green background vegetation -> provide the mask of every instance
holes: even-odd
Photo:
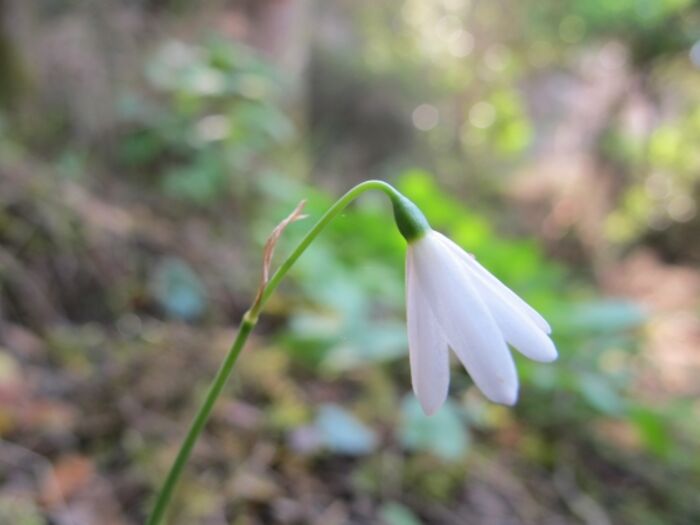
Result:
[[[420,206],[432,224],[466,249],[550,320],[561,359],[548,366],[517,359],[522,384],[519,404],[513,410],[486,402],[460,367],[453,366],[450,400],[436,416],[426,419],[410,391],[404,316],[404,246],[384,196],[367,194],[327,228],[272,299],[193,458],[177,496],[171,523],[294,524],[692,524],[700,522],[700,406],[697,401],[700,339],[700,218],[700,5],[690,0],[549,1],[465,0],[219,2],[203,8],[183,1],[105,2],[104,11],[64,0],[32,4],[9,0],[0,9],[0,524],[140,523],[258,282],[262,246],[273,227],[304,198],[309,218],[288,227],[276,251],[285,254],[342,192],[363,179],[389,180]]]

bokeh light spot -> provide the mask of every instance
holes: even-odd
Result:
[[[422,131],[427,131],[432,129],[439,123],[439,113],[436,107],[429,104],[422,104],[415,108],[412,114],[412,120],[415,127]]]
[[[686,194],[682,194],[674,197],[668,204],[668,213],[671,218],[672,219],[677,222],[688,222],[696,215],[696,205],[692,198]]]
[[[488,128],[494,123],[496,116],[496,112],[493,106],[487,102],[482,101],[475,104],[469,111],[469,122],[475,127],[482,129]]]
[[[463,58],[469,55],[473,51],[474,45],[474,38],[471,33],[461,29],[459,32],[452,37],[448,44],[448,50],[450,54],[457,58]]]

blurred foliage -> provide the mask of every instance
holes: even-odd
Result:
[[[535,242],[500,237],[485,218],[465,208],[460,202],[438,190],[431,174],[413,169],[397,179],[398,187],[417,203],[435,227],[451,236],[549,319],[561,357],[554,366],[517,359],[522,382],[522,396],[516,411],[519,422],[530,430],[518,441],[524,455],[535,453],[544,460],[563,438],[562,432],[607,454],[611,446],[604,431],[607,425],[620,425],[638,444],[634,453],[648,455],[683,479],[698,481],[700,461],[688,461],[693,451],[682,443],[694,443],[696,430],[682,429],[678,419],[693,418],[693,405],[682,400],[653,404],[633,389],[634,372],[645,360],[637,352],[646,316],[635,304],[598,298],[591,287],[558,264],[549,261]],[[405,328],[403,324],[402,269],[403,250],[399,236],[392,232],[386,203],[367,195],[352,211],[339,218],[309,250],[291,273],[301,292],[289,317],[289,330],[280,337],[301,363],[315,368],[317,374],[338,380],[354,368],[366,375],[371,364],[401,359],[402,379],[391,399],[373,398],[375,409],[358,403],[377,418],[383,419],[382,411],[400,402],[399,392],[409,384],[405,361]],[[408,451],[425,452],[450,462],[464,456],[473,431],[488,431],[502,426],[500,410],[476,398],[467,375],[459,372],[452,374],[453,394],[463,400],[458,404],[448,403],[434,418],[423,417],[412,394],[401,403],[401,419],[396,438]],[[670,505],[682,507],[692,499],[690,493],[654,484],[654,491]],[[310,190],[285,186],[273,208],[291,208],[298,196]],[[331,203],[330,197],[311,191],[308,210],[314,218]],[[346,438],[366,443],[365,431],[344,425]],[[284,241],[292,245],[303,230],[296,225]],[[694,516],[700,510],[693,505],[684,510]],[[272,309],[281,306],[273,298]],[[603,487],[598,496],[605,498]]]
[[[405,448],[409,450],[430,452],[446,461],[457,460],[463,456],[468,446],[468,435],[466,427],[460,419],[458,410],[450,401],[433,418],[425,415],[415,397],[411,395],[403,400],[402,407],[402,423],[400,431],[400,440]]]
[[[130,126],[120,146],[120,158],[123,163],[142,177],[152,171],[166,194],[197,204],[204,205],[223,198],[235,190],[244,195],[251,175],[266,167],[263,160],[292,138],[294,131],[291,121],[279,107],[282,82],[274,69],[249,49],[218,38],[202,46],[190,45],[180,41],[165,42],[149,61],[146,68],[146,78],[155,97],[144,98],[135,94],[124,99],[121,105],[122,118]]]
[[[289,226],[276,251],[281,258],[355,178],[388,178],[419,205],[435,228],[449,235],[550,320],[561,359],[547,366],[516,358],[522,384],[520,404],[512,410],[485,402],[461,367],[453,366],[450,400],[436,416],[425,418],[410,390],[404,314],[404,241],[395,230],[385,196],[367,194],[334,221],[295,266],[279,293],[275,294],[194,459],[174,515],[177,524],[238,519],[233,523],[453,523],[458,519],[527,523],[700,523],[697,401],[646,387],[657,363],[645,352],[656,313],[628,301],[607,297],[600,268],[591,269],[590,260],[611,265],[627,249],[653,247],[662,259],[692,260],[698,231],[700,107],[699,4],[686,0],[555,1],[407,0],[397,3],[366,1],[318,3],[307,101],[287,100],[285,76],[257,51],[223,38],[162,40],[143,59],[143,79],[117,105],[118,123],[109,141],[56,138],[61,150],[31,151],[30,130],[14,125],[21,112],[0,114],[0,417],[0,434],[49,456],[78,505],[91,497],[79,492],[108,478],[119,506],[91,500],[100,519],[113,506],[140,523],[149,495],[162,477],[182,432],[172,421],[186,421],[231,339],[232,325],[245,310],[256,281],[260,249],[272,228],[303,198],[310,218]],[[527,226],[525,207],[516,201],[517,179],[548,155],[572,98],[593,106],[601,94],[580,89],[619,78],[623,87],[595,122],[580,122],[581,151],[596,173],[612,173],[601,223],[606,244],[595,254],[564,256],[566,241]],[[27,483],[22,475],[0,474],[0,518],[28,524],[45,522],[33,502],[15,498],[9,489]],[[600,181],[593,177],[573,199],[584,202]],[[0,63],[17,56],[0,33]],[[556,195],[536,203],[549,216],[557,211]],[[567,185],[567,165],[557,165],[555,182]],[[0,87],[0,107],[9,108],[9,85]],[[669,242],[682,226],[674,251],[654,238]],[[309,128],[293,125],[306,110]],[[53,127],[36,131],[45,142]]]
[[[611,154],[627,163],[634,174],[631,183],[625,190],[620,207],[609,216],[607,225],[608,233],[615,240],[628,242],[638,237],[649,227],[657,230],[667,228],[674,222],[684,223],[693,219],[698,212],[697,198],[700,185],[700,154],[695,146],[700,140],[700,110],[695,100],[684,101],[687,110],[673,122],[667,123],[659,127],[642,143],[637,139],[623,135],[612,136],[611,145],[618,146]],[[700,79],[694,85],[700,91]]]
[[[187,320],[197,319],[203,312],[204,308],[205,294],[203,285],[198,277],[186,263],[178,259],[166,259],[159,264],[155,271],[153,281],[154,296],[166,313],[172,317]]]
[[[3,496],[0,500],[0,522],[5,523],[10,523],[18,525],[42,525],[46,523],[41,514],[33,502],[17,497]]]
[[[516,167],[543,146],[561,119],[561,115],[548,115],[536,106],[548,104],[562,112],[561,97],[565,97],[566,82],[577,82],[582,73],[576,66],[586,57],[593,62],[599,52],[613,49],[612,58],[600,58],[599,72],[608,66],[615,75],[627,74],[629,89],[621,92],[622,97],[631,94],[654,107],[642,129],[631,121],[640,119],[632,98],[615,102],[601,124],[603,131],[597,138],[600,158],[612,162],[625,179],[615,196],[616,205],[607,212],[605,234],[612,244],[627,246],[652,233],[685,224],[698,216],[697,202],[700,189],[697,148],[698,110],[700,103],[700,59],[689,57],[690,50],[700,39],[700,10],[693,0],[548,1],[506,2],[451,0],[429,2],[406,0],[398,10],[392,5],[364,1],[361,8],[351,10],[361,36],[362,62],[333,40],[321,53],[323,62],[341,63],[372,81],[378,90],[388,83],[400,95],[391,101],[397,113],[410,114],[419,139],[399,153],[398,165],[410,165],[409,158],[429,167],[446,183],[487,197],[502,192],[511,183]],[[558,74],[550,88],[537,82],[553,71]]]
[[[622,38],[629,43],[636,60],[642,63],[653,60],[663,55],[688,49],[698,37],[697,3],[692,0],[617,0],[610,2],[603,0],[570,0],[563,2],[546,2],[534,10],[535,15],[541,17],[539,23],[532,25],[533,29],[557,28],[562,40],[570,44],[580,44],[583,40],[604,37]]]
[[[318,408],[318,416],[315,424],[319,432],[322,444],[331,451],[339,454],[356,455],[366,454],[373,451],[376,446],[376,436],[370,429],[341,407],[333,405],[325,405]]]

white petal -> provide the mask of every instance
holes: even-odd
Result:
[[[519,310],[514,308],[492,289],[479,280],[473,280],[472,282],[500,328],[507,342],[527,357],[535,361],[546,362],[554,361],[557,357],[557,352],[552,340],[527,317]]]
[[[526,316],[539,328],[547,334],[551,334],[551,327],[543,317],[533,308],[480,264],[476,259],[451,240],[438,232],[434,233],[456,254],[467,264],[472,271],[473,281],[477,280],[487,286],[515,309],[519,310]]]
[[[450,249],[445,246],[435,232],[430,232],[409,246],[413,260],[413,268],[419,287],[427,300],[445,338],[467,370],[476,384],[488,398],[495,402],[513,405],[517,399],[518,379],[513,359],[498,326],[473,286],[468,271],[451,253]]]
[[[410,365],[413,389],[426,415],[433,415],[442,405],[447,397],[449,386],[449,354],[447,344],[419,286],[415,275],[410,249],[406,259],[407,326],[408,330]]]
[[[502,332],[507,342],[527,357],[536,361],[545,362],[551,362],[557,358],[557,351],[551,339],[536,325],[531,317],[525,315],[525,311],[521,308],[516,307],[499,289],[490,285],[487,280],[472,277],[472,283],[491,313]],[[442,235],[441,240],[448,246],[454,256],[460,261],[466,264],[470,271],[473,267],[469,262],[476,262],[473,258],[450,241]]]

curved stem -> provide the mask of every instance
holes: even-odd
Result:
[[[223,388],[244,345],[255,324],[256,323],[244,317],[236,338],[210,386],[205,398],[194,418],[184,440],[159,493],[155,504],[146,525],[157,525],[161,523],[174,490],[192,450],[210,415],[214,405]]]
[[[283,262],[267,284],[261,298],[244,316],[237,335],[209,388],[205,398],[198,410],[169,472],[158,494],[155,504],[146,525],[159,525],[162,521],[175,488],[197,440],[203,429],[223,388],[229,377],[240,353],[257,322],[260,311],[278,285],[296,261],[329,222],[341,212],[357,197],[368,190],[379,190],[388,195],[392,202],[402,197],[398,191],[386,182],[375,180],[370,180],[359,184],[351,189],[330,207],[311,229],[287,258]]]
[[[330,207],[305,236],[272,276],[266,286],[260,302],[251,312],[255,318],[286,274],[301,255],[329,222],[345,209],[353,200],[363,193],[369,190],[379,190],[387,194],[392,201],[402,196],[393,186],[383,181],[377,180],[370,180],[361,183],[352,188]]]

